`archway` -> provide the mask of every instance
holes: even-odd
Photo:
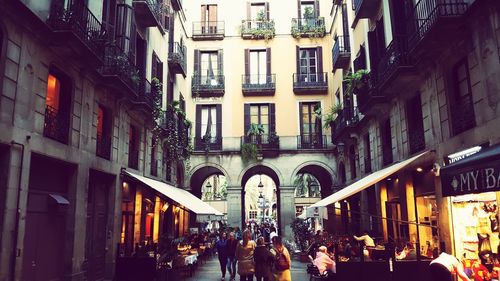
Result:
[[[302,166],[298,167],[293,175],[291,182],[293,183],[298,175],[305,174],[310,174],[316,179],[319,184],[321,192],[321,197],[324,198],[332,194],[333,190],[332,191],[333,181],[333,173],[326,165],[318,163],[304,163]]]
[[[227,175],[223,169],[215,166],[210,165],[206,165],[195,169],[190,178],[189,186],[191,190],[191,193],[198,197],[198,198],[202,199],[203,188],[206,187],[207,181],[210,177],[215,176],[224,176],[226,181],[228,180]]]
[[[246,170],[241,179],[241,207],[241,216],[242,220],[241,222],[242,228],[246,228],[248,222],[250,224],[253,222],[257,224],[267,223],[271,226],[275,226],[279,234],[282,233],[281,222],[280,217],[281,213],[280,202],[280,191],[279,187],[281,182],[278,175],[275,170],[267,166],[261,165],[257,165]]]

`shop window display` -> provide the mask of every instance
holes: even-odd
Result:
[[[436,258],[439,254],[439,241],[438,224],[437,226],[438,219],[437,204],[435,195],[431,194],[432,195],[428,195],[420,196],[416,197],[416,204],[418,216],[419,230],[420,254],[422,258],[430,258],[428,259]]]

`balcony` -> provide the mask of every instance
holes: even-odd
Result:
[[[357,108],[352,109],[348,108],[343,108],[337,115],[334,121],[330,123],[331,130],[332,136],[332,143],[337,143],[337,141],[349,136],[351,132],[353,132],[356,127],[360,121],[359,114]]]
[[[280,144],[279,137],[275,134],[262,134],[264,135],[241,136],[241,144],[253,144],[257,145],[259,152],[263,154],[263,156],[270,157],[275,157],[279,155]]]
[[[137,149],[130,150],[129,148],[128,163],[128,167],[134,169],[138,170],[139,154],[139,150]]]
[[[132,59],[116,45],[107,45],[105,51],[104,64],[100,67],[99,71],[104,78],[104,83],[111,87],[121,91],[126,90],[131,96],[136,96],[139,90],[140,82],[139,72]]]
[[[355,25],[359,19],[367,18],[371,18],[373,16],[378,12],[380,3],[380,0],[353,0],[353,9],[355,13],[355,17],[353,22],[353,26],[356,26]]]
[[[460,18],[468,10],[468,0],[456,0],[452,1],[446,0],[419,0],[411,10],[409,15],[407,16],[410,33],[409,42],[409,50],[417,57],[424,52],[428,55],[437,55],[441,54],[438,50],[449,47],[450,43],[458,39],[463,32],[465,22]]]
[[[168,12],[168,7],[162,3],[160,3],[155,0],[133,0],[133,6],[135,14],[135,20],[139,26],[144,27],[152,27],[157,26],[163,34],[164,33],[165,21],[165,13]]]
[[[44,127],[44,133],[43,131],[44,136],[55,140],[62,143],[66,144],[68,143],[69,125],[69,118],[65,116],[55,109],[49,106],[46,106],[45,114]]]
[[[244,96],[272,96],[275,94],[276,86],[276,75],[274,74],[267,75],[263,74],[262,75],[257,74],[253,75],[242,75],[242,91]]]
[[[225,34],[224,25],[224,21],[205,21],[203,22],[193,22],[192,39],[195,40],[220,40],[224,39]]]
[[[111,147],[112,143],[111,141],[111,137],[105,135],[97,134],[96,145],[96,155],[100,157],[105,159],[110,160],[111,152]]]
[[[267,20],[263,21],[255,20],[243,20],[241,27],[241,35],[243,39],[264,39],[268,40],[274,38],[275,34],[275,25],[273,20]]]
[[[414,67],[413,61],[410,57],[407,50],[407,40],[406,36],[395,36],[379,60],[377,66],[377,76],[375,81],[379,91],[381,91],[393,94],[400,93],[415,81],[417,81],[418,77]]]
[[[161,95],[161,92],[158,92],[158,90],[153,88],[150,82],[144,78],[141,78],[139,82],[138,96],[137,97],[136,102],[138,105],[142,105],[146,107],[148,110],[152,110],[154,108],[155,102],[158,99],[154,96],[157,95]]]
[[[369,85],[363,88],[356,91],[357,101],[359,110],[363,115],[368,116],[374,116],[386,111],[389,105],[387,95],[382,92],[378,90],[378,88],[372,85]],[[373,82],[369,84],[373,84]]]
[[[97,66],[101,64],[104,57],[104,46],[107,39],[107,36],[101,23],[85,4],[73,4],[65,9],[63,0],[56,1],[52,1],[52,5],[47,23],[52,30],[54,36],[50,39],[50,43],[56,46],[56,50],[61,54],[67,54],[68,56],[79,57],[93,65]]]
[[[338,36],[335,38],[335,42],[332,51],[332,59],[333,71],[334,73],[336,69],[343,69],[349,66],[350,59],[351,55],[351,50],[350,45],[349,36]]]
[[[317,38],[324,37],[326,34],[325,22],[324,17],[318,17],[314,18],[296,18],[292,19],[291,35],[295,38],[312,38],[316,37]]]
[[[218,151],[222,150],[222,138],[220,137],[213,137],[207,138],[197,137],[195,140],[194,151],[202,152],[202,151],[206,152],[213,151]]]
[[[321,135],[316,134],[312,135],[298,135],[297,138],[297,149],[301,150],[308,149],[327,149],[327,139],[326,135]]]
[[[182,10],[182,0],[171,0],[171,3],[173,10],[178,11]]]
[[[192,75],[192,94],[195,98],[196,96],[205,97],[220,97],[224,95],[225,89],[225,80],[224,75],[214,75],[210,76],[202,75]]]
[[[319,72],[317,73],[311,73],[303,74],[293,73],[293,89],[295,94],[328,94],[328,72]]]
[[[186,55],[187,51],[185,45],[181,45],[180,43],[176,42],[171,46],[168,57],[168,66],[171,73],[176,74],[182,74],[185,79],[186,76]]]

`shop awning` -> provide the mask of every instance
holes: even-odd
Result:
[[[373,185],[386,178],[410,164],[415,161],[426,156],[431,151],[427,151],[406,160],[402,161],[380,170],[373,173],[348,186],[333,194],[317,202],[309,207],[310,208],[327,206],[345,199]]]
[[[500,144],[487,148],[483,149],[474,154],[445,167],[440,170],[440,175],[441,179],[443,196],[452,196],[475,193],[479,193],[493,191],[500,191]]]
[[[218,219],[222,218],[223,214],[205,202],[201,200],[189,192],[183,189],[177,188],[173,186],[166,183],[145,177],[135,174],[126,170],[123,170],[122,173],[136,179],[141,182],[179,204],[180,206],[185,208],[191,211],[197,215],[197,222],[206,221]]]

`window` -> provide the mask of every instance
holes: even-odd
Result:
[[[222,139],[222,105],[219,104],[215,105],[196,105],[195,144],[195,150],[217,149],[217,150],[221,149]]]
[[[251,50],[250,53],[250,74],[251,72],[250,80],[251,84],[265,84],[266,82],[267,68],[266,50]]]
[[[275,123],[275,103],[266,103],[264,104],[244,104],[244,131],[245,143],[253,142],[252,143],[257,142],[263,144],[272,144],[272,139],[269,138],[269,136],[276,132]],[[248,132],[252,123],[262,125],[264,132],[262,136],[256,138],[247,136],[247,132]]]
[[[257,219],[257,215],[258,211],[254,210],[250,210],[249,213],[249,219],[253,220]]]
[[[465,58],[454,66],[452,76],[453,74],[453,90],[450,95],[450,108],[452,119],[452,124],[453,134],[456,135],[474,127],[475,125],[475,116],[473,103],[472,92],[469,70],[467,58]]]
[[[138,130],[135,126],[131,125],[130,124],[129,133],[129,149],[128,153],[129,153],[128,165],[129,167],[134,169],[138,169],[139,152],[138,148],[139,142],[139,135]]]
[[[264,130],[264,135],[270,134],[269,133],[269,105],[267,104],[259,104],[255,105],[250,105],[250,124],[257,124],[262,125],[262,126]]]
[[[357,154],[356,156],[355,146],[353,145],[351,145],[349,149],[349,161],[351,177],[351,180],[356,178],[357,177],[356,162]]]
[[[425,147],[425,140],[423,122],[423,118],[421,102],[420,94],[417,95],[406,102],[406,112],[408,131],[409,148],[410,154],[413,154],[424,149]]]
[[[364,147],[365,151],[364,150],[365,158],[364,156],[365,173],[369,173],[372,172],[371,159],[371,153],[370,140],[370,136],[368,132],[364,137],[363,139],[364,143]]]
[[[163,82],[163,64],[157,56],[155,52],[153,52],[152,59],[152,63],[151,78],[156,78],[160,80],[160,82]]]
[[[298,12],[299,14],[299,18],[308,19],[313,18],[317,18],[319,15],[319,1],[301,1],[299,0],[298,3],[299,8]]]
[[[96,146],[96,153],[97,155],[106,159],[110,159],[111,145],[111,117],[108,110],[104,107],[102,105],[98,105],[97,114],[97,123]]]
[[[310,48],[301,48],[297,45],[297,72],[299,76],[299,81],[308,83],[313,82],[324,82],[322,63],[322,47]]]
[[[299,102],[300,125],[300,129],[301,139],[302,144],[309,144],[322,141],[322,122],[320,113],[321,107],[320,102]]]
[[[392,140],[391,129],[390,118],[387,118],[385,121],[380,124],[380,134],[382,143],[383,165],[385,166],[393,162],[392,145]]]
[[[46,107],[44,129],[44,136],[48,137],[63,143],[68,143],[68,138],[69,130],[71,99],[71,84],[69,78],[56,69],[50,69],[47,81]]]
[[[218,75],[218,56],[217,52],[201,52],[200,55],[201,66],[201,70],[200,74],[202,75],[201,82],[201,84],[216,85],[218,82],[217,78],[216,80],[216,75]]]
[[[202,34],[212,34],[217,33],[217,5],[201,5]]]
[[[202,106],[201,117],[201,133],[202,133],[201,137],[204,138],[208,137],[210,138],[210,142],[212,143],[216,142],[216,140],[218,136],[217,134],[216,123],[217,118],[216,117],[216,107],[217,106],[213,105]]]
[[[266,6],[265,3],[251,3],[250,8],[250,19],[255,20],[262,20],[263,18],[267,19],[268,14],[266,10]]]
[[[156,145],[155,140],[154,138],[150,141],[152,141],[151,152],[151,171],[150,171],[152,176],[156,176],[158,175],[157,170],[158,168],[156,155],[157,153],[157,143]]]

